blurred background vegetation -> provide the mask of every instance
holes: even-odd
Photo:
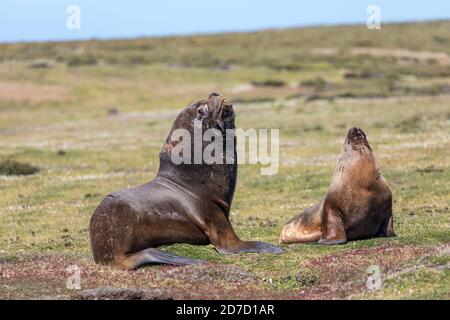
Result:
[[[66,294],[64,269],[70,264],[82,265],[86,275],[84,287],[110,286],[160,288],[175,297],[208,297],[368,298],[447,298],[450,291],[448,265],[450,186],[450,20],[418,23],[384,24],[381,30],[370,31],[363,25],[319,27],[183,37],[146,38],[123,40],[0,44],[0,275],[0,297],[31,297],[43,295]],[[399,237],[392,239],[368,239],[333,248],[313,245],[285,246],[286,253],[279,256],[219,256],[211,247],[171,246],[168,251],[213,262],[205,267],[168,273],[166,267],[154,267],[131,273],[103,269],[93,264],[89,248],[88,221],[95,207],[108,192],[148,182],[158,170],[158,153],[177,112],[186,105],[201,99],[215,91],[224,94],[233,102],[237,115],[237,126],[243,128],[280,128],[280,172],[275,176],[261,177],[258,166],[241,165],[231,218],[239,236],[276,243],[281,228],[287,220],[325,195],[333,174],[335,162],[348,129],[355,125],[366,130],[384,175],[393,188],[395,227]],[[389,280],[383,290],[374,293],[365,291],[365,269],[372,264],[380,264]]]

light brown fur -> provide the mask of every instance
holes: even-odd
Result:
[[[373,153],[363,130],[356,128],[351,128],[348,133],[341,155],[338,160],[333,178],[328,192],[324,200],[320,203],[307,209],[303,212],[289,221],[282,230],[279,241],[283,243],[294,243],[317,242],[324,244],[340,244],[348,241],[376,237],[394,236],[392,212],[392,195],[388,183],[380,173]]]

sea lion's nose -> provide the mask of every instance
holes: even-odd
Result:
[[[222,96],[218,93],[214,92],[210,94],[209,97],[210,99],[214,97],[217,97]]]
[[[357,139],[366,138],[365,132],[361,129],[356,127],[354,127],[350,129],[348,133],[348,137],[351,139]]]
[[[349,131],[349,135],[352,136],[356,135],[357,133],[358,135],[359,129],[356,127],[352,127]]]
[[[212,105],[217,106],[218,106],[222,103],[223,97],[223,96],[218,93],[214,92],[210,94],[209,95],[208,100],[210,101]]]

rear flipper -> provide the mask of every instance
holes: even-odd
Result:
[[[303,213],[293,218],[284,226],[282,230],[279,238],[279,242],[286,244],[301,243],[318,242],[322,235],[322,219],[321,215],[323,202],[319,203],[306,209]]]
[[[205,261],[191,259],[184,257],[179,256],[164,252],[160,250],[153,248],[149,248],[132,254],[127,256],[120,264],[124,269],[132,270],[145,265],[150,264],[167,264],[179,266],[185,265],[198,264],[202,263]]]
[[[395,232],[394,233],[393,222],[393,218],[392,213],[389,219],[386,232],[386,236],[389,237],[395,237],[397,236]]]
[[[396,237],[393,226],[393,218],[392,214],[391,214],[388,220],[384,224],[381,229],[377,236],[380,237]]]
[[[283,227],[282,231],[279,238],[279,242],[285,244],[301,243],[316,242],[320,239],[322,234],[320,226],[305,226],[297,221],[292,221]]]

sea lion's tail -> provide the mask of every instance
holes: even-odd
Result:
[[[200,260],[191,259],[184,257],[179,256],[172,254],[153,248],[148,248],[141,251],[132,254],[127,256],[121,263],[122,266],[127,269],[135,269],[141,266],[151,264],[166,264],[179,266],[204,263],[204,261]]]

